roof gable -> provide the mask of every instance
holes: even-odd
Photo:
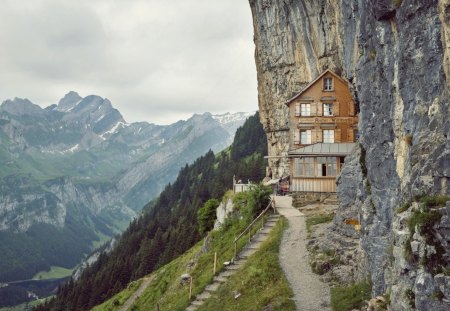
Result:
[[[317,77],[307,85],[298,93],[288,100],[285,104],[288,106],[295,100],[298,98],[312,86],[317,82],[325,75],[328,73],[332,74],[335,77],[341,81],[346,84],[348,84],[348,82],[338,75],[329,69],[327,69],[324,71]]]

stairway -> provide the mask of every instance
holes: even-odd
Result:
[[[213,278],[213,282],[206,286],[202,293],[196,296],[196,297],[186,309],[186,311],[195,311],[209,298],[217,291],[221,284],[227,282],[228,278],[238,272],[245,264],[248,258],[257,251],[263,242],[267,239],[269,234],[275,226],[280,216],[277,213],[269,217],[265,223],[263,228],[259,230],[255,234],[243,249],[239,253],[235,261],[226,267],[223,271]]]

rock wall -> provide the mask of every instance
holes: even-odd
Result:
[[[269,156],[274,156],[269,161],[272,171],[279,175],[287,170],[287,159],[283,158],[288,150],[288,117],[284,102],[327,67],[348,80],[360,112],[359,123],[360,140],[358,148],[346,160],[347,164],[339,179],[338,194],[342,203],[334,223],[334,229],[337,234],[352,234],[340,229],[340,221],[347,217],[357,217],[361,220],[360,242],[368,261],[366,274],[371,276],[374,296],[389,292],[398,280],[392,272],[400,264],[389,255],[394,241],[393,226],[399,217],[394,211],[402,203],[417,195],[428,194],[448,194],[450,173],[449,72],[450,0],[376,0],[250,0],[254,23],[260,116],[268,135]],[[405,294],[407,289],[400,284],[399,291]],[[401,310],[400,304],[393,302],[392,307]],[[416,307],[425,310],[426,302]]]

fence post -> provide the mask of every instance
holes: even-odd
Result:
[[[189,300],[191,300],[192,296],[192,284],[193,280],[191,275],[190,282],[189,296]]]
[[[217,274],[216,273],[217,259],[217,252],[215,252],[214,255],[214,268],[213,275]]]
[[[233,260],[236,260],[237,252],[237,241],[235,241],[234,244],[234,255]]]

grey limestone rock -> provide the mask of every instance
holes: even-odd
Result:
[[[342,227],[342,221],[349,217],[361,217],[360,244],[368,259],[367,273],[371,275],[373,286],[373,297],[391,290],[398,298],[390,306],[395,310],[408,310],[409,305],[404,293],[416,283],[417,269],[398,257],[404,246],[396,243],[405,239],[407,228],[401,225],[394,231],[395,223],[404,221],[402,215],[394,213],[397,208],[417,195],[428,194],[449,194],[450,166],[450,98],[449,94],[450,70],[450,0],[415,0],[393,1],[344,0],[336,1],[328,0],[274,1],[251,0],[250,5],[254,20],[255,50],[261,120],[268,134],[269,156],[285,156],[288,149],[288,121],[285,101],[328,67],[348,80],[359,110],[360,148],[346,160],[346,166],[339,179],[338,195],[342,203],[332,227],[337,234],[355,235],[350,229]],[[434,288],[432,278],[417,287],[417,309],[426,310],[440,307],[431,297],[420,294]],[[273,173],[278,176],[289,167],[287,158],[268,160]],[[447,221],[445,217],[441,235],[444,240],[448,233],[444,227]]]

